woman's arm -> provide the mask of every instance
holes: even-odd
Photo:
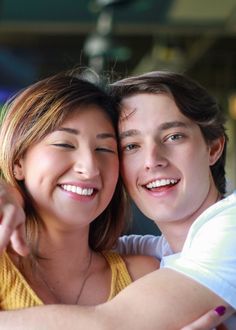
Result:
[[[109,324],[110,328],[119,329],[127,329],[132,328],[137,330],[146,329],[150,330],[154,329],[165,330],[169,329],[174,330],[179,330],[187,324],[198,318],[203,314],[219,305],[225,305],[225,302],[205,287],[185,276],[170,269],[161,269],[150,274],[137,281],[132,284],[113,299],[110,303],[99,306],[97,313],[98,319],[102,320],[104,324]]]
[[[4,312],[0,313],[0,326],[7,330],[14,328],[17,324],[17,329],[22,330],[32,329],[36,330],[41,328],[43,319],[44,327],[51,330],[69,329],[104,330],[127,330],[125,329],[148,330],[178,330],[208,311],[220,305],[225,305],[224,301],[206,288],[183,275],[176,272],[170,269],[160,269],[138,280],[119,293],[116,297],[109,302],[95,307],[63,306],[49,306],[39,307],[13,312]],[[226,318],[230,312],[225,314]]]

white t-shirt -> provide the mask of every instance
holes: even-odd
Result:
[[[174,254],[163,258],[162,266],[181,272],[207,287],[235,308],[236,308],[236,192],[208,208],[205,212],[203,212],[193,224],[190,229],[182,250],[180,254]]]
[[[118,244],[116,250],[118,252],[121,254],[125,254],[146,255],[155,257],[160,260],[165,256],[173,254],[173,252],[170,247],[168,243],[163,235],[159,236],[147,235],[127,235],[119,238]]]
[[[162,260],[161,267],[171,268],[188,276],[207,287],[236,309],[236,191],[234,193],[210,207],[201,214],[191,227],[181,253],[171,255],[172,252],[163,236],[155,237],[150,235],[140,236],[133,235],[122,237],[118,244],[118,251],[122,253],[152,255]]]

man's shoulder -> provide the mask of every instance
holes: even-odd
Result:
[[[195,233],[209,226],[216,226],[218,221],[221,226],[225,224],[229,224],[229,221],[232,219],[236,226],[236,224],[234,219],[236,215],[236,191],[212,205],[201,214],[192,225],[189,232],[189,237],[193,232]]]
[[[159,236],[149,235],[127,235],[123,236],[119,239],[118,246],[116,250],[124,254],[137,254],[153,256],[159,259],[160,259],[165,255],[171,254],[172,253],[168,244],[168,243],[163,235]]]

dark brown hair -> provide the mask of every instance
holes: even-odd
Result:
[[[181,113],[197,124],[200,128],[204,138],[207,144],[222,136],[225,136],[225,144],[222,154],[215,164],[211,166],[212,175],[217,188],[222,195],[225,194],[226,189],[225,168],[227,137],[224,126],[225,120],[223,113],[216,101],[201,85],[184,75],[172,72],[156,71],[137,76],[127,78],[111,84],[112,94],[120,101],[124,98],[135,94],[146,93],[158,94],[163,93],[170,95],[174,100]]]

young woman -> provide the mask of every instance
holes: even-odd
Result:
[[[41,81],[27,88],[14,98],[3,111],[0,138],[1,143],[0,164],[2,178],[18,189],[24,201],[26,217],[26,234],[31,253],[23,259],[9,246],[0,258],[0,306],[2,310],[14,309],[52,303],[67,304],[94,305],[109,300],[134,280],[158,267],[158,263],[155,259],[147,257],[122,257],[110,251],[123,229],[125,217],[125,195],[119,177],[119,165],[116,128],[117,124],[117,113],[114,105],[105,91],[83,79],[65,74],[60,74]]]

